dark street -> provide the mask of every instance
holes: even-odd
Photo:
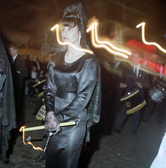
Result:
[[[108,117],[100,121],[104,120],[105,124],[101,123],[93,127],[91,133],[91,142],[87,146],[83,148],[79,164],[80,168],[149,168],[158,151],[161,141],[165,131],[165,118],[163,125],[158,125],[156,117],[156,112],[154,111],[148,123],[144,125],[141,123],[135,136],[132,135],[130,129],[132,118],[133,117],[129,117],[125,125],[121,134],[112,133],[111,122],[113,119]],[[25,146],[22,141],[22,134],[20,133],[16,140],[16,143],[14,144],[12,153],[10,155],[10,161],[8,164],[0,163],[0,167],[5,168],[39,168],[45,167],[44,161],[39,163],[35,163],[31,160],[39,155],[39,151],[34,150],[31,145]],[[38,98],[30,98],[29,96],[25,96],[25,102],[24,109],[26,121],[26,127],[41,125],[43,123],[40,121],[36,121],[35,117],[32,113]],[[37,131],[33,131],[25,133],[25,139],[31,136],[31,142],[36,146],[41,146],[42,142],[42,130]],[[115,115],[114,121],[116,122],[112,125],[115,125],[117,121],[117,115]],[[113,110],[106,112],[113,113]],[[108,116],[112,117],[110,113]]]

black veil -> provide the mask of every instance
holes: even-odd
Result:
[[[73,12],[73,11],[78,13],[79,14],[80,22],[81,40],[80,43],[82,47],[82,48],[86,48],[89,49],[89,47],[87,41],[86,31],[87,21],[86,16],[84,12],[82,4],[79,2],[74,4],[73,4],[65,8],[63,15],[63,18],[66,14],[67,13]]]

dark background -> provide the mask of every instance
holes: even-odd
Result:
[[[1,35],[8,37],[11,34],[23,33],[26,35],[30,36],[29,41],[29,47],[35,47],[39,48],[44,41],[44,37],[43,32],[49,27],[53,26],[62,16],[64,8],[70,4],[77,2],[82,2],[84,9],[88,19],[93,16],[95,16],[99,19],[100,23],[99,28],[100,35],[103,35],[109,37],[114,30],[116,25],[124,29],[124,41],[135,38],[141,42],[141,29],[136,29],[136,25],[144,21],[146,22],[146,37],[147,41],[155,41],[160,44],[164,48],[166,40],[164,36],[166,33],[166,15],[165,11],[166,7],[166,0],[101,0],[41,0],[0,0],[0,29]]]

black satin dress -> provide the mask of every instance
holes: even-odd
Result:
[[[76,121],[76,125],[72,126],[62,127],[62,131],[55,135],[50,138],[47,148],[46,153],[46,168],[77,168],[78,162],[86,131],[87,117],[87,112],[86,108],[90,100],[98,78],[97,65],[98,67],[97,59],[94,55],[86,54],[74,62],[72,63],[66,63],[64,59],[65,53],[59,53],[50,67],[46,85],[44,86],[46,109],[47,112],[54,111],[57,118],[59,122]]]

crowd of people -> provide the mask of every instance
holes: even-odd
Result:
[[[0,41],[1,48],[0,53],[0,126],[1,130],[0,135],[0,159],[7,163],[8,163],[8,154],[10,135],[12,136],[12,144],[16,140],[18,133],[20,127],[24,125],[25,118],[23,108],[24,99],[24,95],[28,95],[31,97],[36,96],[43,92],[43,86],[46,79],[48,75],[48,69],[50,60],[56,52],[50,52],[44,57],[44,61],[40,62],[36,57],[35,53],[29,52],[29,55],[19,55],[19,49],[17,45],[13,43],[7,45],[7,49],[4,48],[2,41]],[[41,94],[40,98],[38,95],[38,100],[38,101],[34,110],[34,114],[36,115],[40,108],[44,103],[43,99],[45,94]],[[34,87],[35,83],[38,86]]]
[[[13,84],[13,98],[15,101],[16,115],[13,114],[15,121],[7,132],[17,127],[18,128],[24,124],[24,114],[22,110],[23,99],[24,95],[28,95],[32,97],[38,96],[38,101],[34,110],[35,116],[41,107],[45,104],[46,110],[44,136],[42,148],[46,150],[36,158],[32,160],[36,162],[46,159],[46,168],[77,168],[78,162],[83,144],[90,141],[90,127],[99,122],[100,118],[101,98],[103,108],[108,105],[103,101],[109,102],[107,88],[110,87],[108,84],[109,79],[112,83],[114,93],[110,93],[114,98],[115,106],[119,116],[118,121],[114,130],[115,133],[121,133],[125,122],[128,115],[133,115],[133,120],[131,128],[131,133],[135,135],[141,119],[144,124],[147,123],[153,110],[156,105],[158,110],[157,117],[159,125],[163,122],[165,109],[165,97],[163,87],[165,82],[161,72],[160,74],[150,74],[144,71],[144,65],[134,59],[138,59],[138,55],[133,55],[133,65],[126,62],[121,61],[114,55],[112,60],[101,63],[94,54],[90,54],[80,49],[86,49],[90,51],[86,36],[86,18],[81,3],[77,3],[67,7],[64,11],[62,22],[63,27],[61,36],[64,42],[70,42],[79,49],[74,48],[69,45],[66,48],[65,52],[50,52],[44,57],[43,62],[39,61],[35,52],[31,52],[25,57],[21,57],[18,53],[18,47],[12,43],[8,48],[11,59],[11,65],[7,59],[7,66],[11,68],[12,74],[6,74],[4,59],[7,55],[4,56],[4,52],[1,52],[0,59],[0,128],[4,129],[1,120],[3,113],[6,108],[2,108],[2,99],[4,92],[2,92],[3,88],[3,83],[7,83],[7,79],[12,76]],[[65,127],[60,127],[60,122],[69,122],[74,121],[77,123],[73,126]],[[0,147],[1,156],[4,162],[7,162],[7,157],[2,153],[4,152]],[[156,98],[153,97],[155,93],[155,89],[163,95]],[[0,143],[2,148],[3,142],[1,132],[0,133]],[[100,69],[100,63],[102,68]],[[103,93],[101,96],[101,90]]]
[[[163,65],[164,61],[160,58],[157,59],[157,64],[162,70],[158,73],[153,73],[148,71],[144,64],[138,61],[138,55],[133,55],[132,62],[125,62],[125,60],[121,60],[114,56],[112,60],[106,61],[102,63],[103,70],[103,74],[106,74],[105,70],[109,71],[106,76],[104,76],[103,81],[105,80],[104,78],[111,79],[113,80],[112,86],[114,91],[111,95],[114,95],[114,102],[116,105],[116,111],[119,116],[117,124],[114,130],[115,133],[121,133],[124,124],[126,120],[128,115],[132,114],[133,118],[132,126],[131,130],[132,134],[136,134],[137,129],[141,121],[143,124],[147,124],[150,117],[153,111],[157,109],[157,122],[161,125],[164,119],[165,109],[165,91],[166,87],[165,83],[164,70],[165,65]],[[104,89],[110,87],[104,81]],[[103,97],[108,94],[108,90],[103,93]],[[135,58],[137,61],[133,62]],[[102,105],[105,105],[104,101]]]

